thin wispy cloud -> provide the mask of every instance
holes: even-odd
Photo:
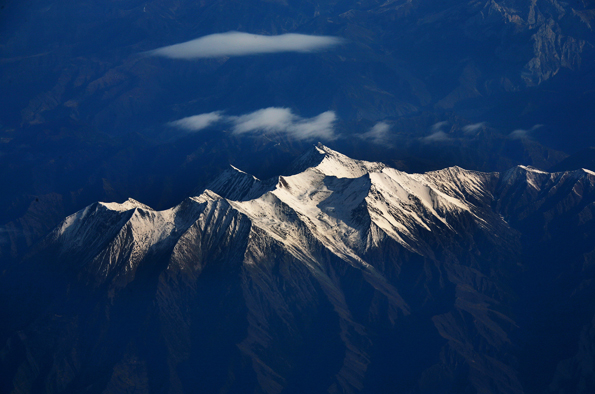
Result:
[[[535,124],[531,129],[527,130],[523,129],[519,129],[515,130],[509,134],[509,137],[513,139],[527,139],[531,138],[533,132],[542,127],[544,126],[540,124]]]
[[[344,42],[342,38],[330,36],[319,36],[299,34],[287,34],[272,36],[259,35],[232,31],[232,32],[208,35],[194,40],[160,48],[147,52],[147,55],[189,60],[191,59],[224,57],[243,56],[261,54],[287,52],[312,52],[324,50]]]
[[[509,137],[513,139],[525,139],[529,138],[529,131],[527,130],[522,129],[519,129],[515,130],[509,134]]]
[[[448,121],[442,121],[435,123],[432,127],[432,132],[434,132],[434,133],[441,130],[442,128],[448,124]]]
[[[223,117],[220,111],[215,112],[207,113],[181,119],[173,122],[168,123],[169,126],[176,127],[190,131],[199,131],[207,128],[223,119]]]
[[[472,134],[483,128],[486,124],[486,122],[479,122],[481,123],[470,124],[463,127],[462,129],[465,134]]]
[[[434,124],[431,128],[431,134],[425,137],[419,139],[426,143],[437,143],[449,141],[451,139],[448,134],[441,129],[448,124],[448,121],[442,121]]]
[[[318,139],[330,141],[338,137],[335,132],[334,125],[337,119],[336,114],[332,111],[327,111],[311,118],[303,118],[295,114],[288,108],[270,107],[240,116],[226,116],[219,112],[215,112],[188,117],[167,124],[191,132],[200,131],[217,124],[229,124],[234,135],[254,135],[263,133],[284,135],[296,140],[311,140]]]
[[[294,138],[300,140],[308,140],[321,139],[330,141],[338,138],[334,130],[334,124],[337,119],[336,114],[332,111],[327,111],[317,116],[309,119],[300,119],[291,127],[286,131]]]
[[[271,107],[270,108],[262,109],[249,114],[243,115],[232,119],[234,125],[233,130],[235,134],[270,132],[280,134],[286,134],[295,139],[300,140],[305,140],[319,138],[327,140],[333,140],[337,138],[334,132],[334,124],[336,120],[336,114],[332,111],[328,111],[312,118],[302,118],[292,113],[291,109]]]
[[[444,132],[440,130],[433,133],[426,137],[422,138],[422,141],[430,143],[445,142],[450,140],[450,138],[447,133]]]
[[[237,134],[241,134],[260,130],[261,131],[278,132],[292,127],[296,116],[289,109],[285,108],[269,107],[269,108],[258,110],[254,112],[234,118],[234,132]]]
[[[367,133],[360,134],[360,138],[370,141],[377,144],[383,144],[387,143],[390,129],[390,125],[385,122],[377,122]]]

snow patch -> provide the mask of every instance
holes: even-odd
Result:
[[[110,210],[122,212],[137,208],[148,210],[153,210],[152,208],[133,199],[130,198],[122,204],[113,202],[109,203],[103,202],[99,202],[100,205],[104,206]]]
[[[519,165],[518,167],[523,169],[529,172],[544,174],[549,174],[549,173],[529,166]]]

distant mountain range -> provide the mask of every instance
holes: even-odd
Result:
[[[215,125],[199,133],[183,133],[167,124],[192,115],[221,111],[231,118],[269,107],[291,109],[296,115],[307,119],[329,110],[336,114],[335,139],[324,143],[354,157],[386,163],[409,172],[423,172],[455,165],[482,171],[503,171],[519,163],[547,170],[571,154],[595,144],[595,78],[594,1],[520,0],[405,0],[259,1],[208,0],[28,1],[7,0],[0,9],[0,174],[0,260],[17,260],[65,216],[97,200],[120,200],[131,196],[159,209],[172,206],[232,163],[265,178],[278,174],[313,141],[298,141],[269,132],[247,137],[233,136],[227,125]],[[278,53],[238,57],[231,56],[190,61],[146,56],[147,51],[230,30],[266,36],[294,33],[338,37],[343,44],[315,53]],[[385,134],[369,134],[378,121],[384,128]],[[588,163],[574,162],[578,169]]]
[[[587,169],[552,173],[521,165],[504,172],[476,172],[454,167],[422,174],[407,174],[380,163],[355,160],[319,144],[288,166],[287,174],[263,181],[236,168],[227,169],[202,192],[170,209],[157,211],[131,198],[123,203],[95,203],[66,218],[22,262],[5,267],[0,279],[0,391],[8,393],[116,393],[123,392],[208,393],[592,393],[595,387],[595,173]]]
[[[452,110],[475,121],[487,121],[505,127],[528,127],[544,122],[558,138],[563,131],[593,142],[593,138],[570,129],[593,123],[593,116],[587,110],[593,102],[595,43],[595,3],[590,0],[562,2],[555,0],[499,0],[467,1],[456,0],[280,1],[250,1],[217,0],[197,1],[129,0],[106,3],[38,0],[26,6],[10,0],[0,14],[4,23],[3,45],[0,49],[1,85],[5,90],[1,103],[4,128],[71,118],[107,133],[150,130],[179,117],[220,110],[239,114],[271,106],[290,107],[307,116],[334,109],[342,119],[375,121],[430,111]],[[205,36],[235,30],[254,34],[275,35],[289,32],[344,37],[346,44],[319,54],[284,54],[185,61],[176,61],[138,56],[145,51]],[[565,146],[583,146],[569,140]]]

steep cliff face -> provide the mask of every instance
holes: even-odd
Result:
[[[470,34],[476,34],[483,30],[496,34],[502,24],[506,26],[504,35],[499,36],[506,39],[525,37],[529,37],[529,42],[520,45],[530,44],[525,53],[529,60],[524,64],[522,78],[527,86],[536,86],[554,76],[562,69],[576,70],[580,67],[584,51],[593,49],[593,33],[589,8],[592,4],[576,2],[572,4],[550,0],[512,1],[500,1],[490,0],[485,3],[479,12],[470,19],[466,26]],[[501,46],[499,50],[504,54],[507,50]],[[490,29],[485,28],[490,25]]]
[[[376,163],[353,160],[320,144],[296,162],[297,173],[263,182],[232,167],[207,190],[166,211],[156,211],[132,199],[122,203],[96,203],[65,219],[21,265],[3,274],[1,379],[2,391],[15,393],[126,392],[249,392],[272,393],[335,392],[403,392],[407,393],[468,392],[529,393],[548,385],[553,391],[575,386],[587,390],[592,341],[589,329],[595,306],[590,300],[595,224],[590,213],[595,203],[595,174],[587,170],[552,174],[521,166],[504,173],[480,173],[455,167],[424,174],[407,174]],[[577,311],[560,326],[559,315],[566,307]],[[551,376],[542,382],[534,363]],[[535,353],[543,337],[547,338],[547,347]]]

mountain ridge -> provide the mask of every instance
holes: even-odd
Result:
[[[17,296],[16,312],[5,306],[0,313],[12,325],[0,332],[6,358],[14,367],[1,364],[3,387],[29,392],[27,375],[46,382],[45,392],[74,392],[85,386],[96,392],[126,391],[131,385],[173,392],[190,392],[200,380],[206,389],[233,393],[245,390],[274,394],[285,392],[468,392],[529,393],[541,387],[520,366],[533,360],[531,336],[543,334],[557,323],[548,319],[542,301],[523,295],[531,289],[540,294],[559,281],[561,271],[565,282],[576,294],[591,294],[594,287],[584,280],[590,269],[582,264],[593,254],[584,237],[595,239],[595,174],[584,170],[551,174],[520,165],[504,173],[485,173],[454,167],[422,174],[408,174],[383,165],[355,160],[317,144],[297,162],[315,164],[304,171],[263,181],[232,167],[211,184],[215,190],[207,190],[167,210],[156,211],[132,199],[122,203],[96,203],[66,218],[21,265],[1,278],[7,289],[17,286],[8,279],[24,277],[36,284],[37,290]],[[560,343],[586,343],[588,334],[579,335],[595,313],[593,303],[583,303],[575,320],[568,321],[571,336],[562,338]],[[554,344],[551,353],[539,363],[561,390],[567,382]],[[583,238],[567,263],[556,260],[580,233]],[[72,333],[74,339],[50,339],[54,329]],[[577,304],[561,291],[556,308]],[[37,282],[34,272],[42,267],[53,280]],[[525,313],[547,322],[537,328],[526,322]],[[44,372],[35,368],[47,354],[54,354]],[[574,365],[584,365],[586,355],[568,354]],[[70,345],[89,358],[66,352],[52,352]],[[111,355],[98,350],[115,346],[120,349]],[[25,312],[17,308],[28,303],[37,306]],[[57,374],[67,364],[72,375]],[[84,375],[87,368],[106,372]],[[35,345],[45,340],[51,347]],[[189,371],[199,371],[199,381]],[[68,284],[54,288],[53,282]]]

